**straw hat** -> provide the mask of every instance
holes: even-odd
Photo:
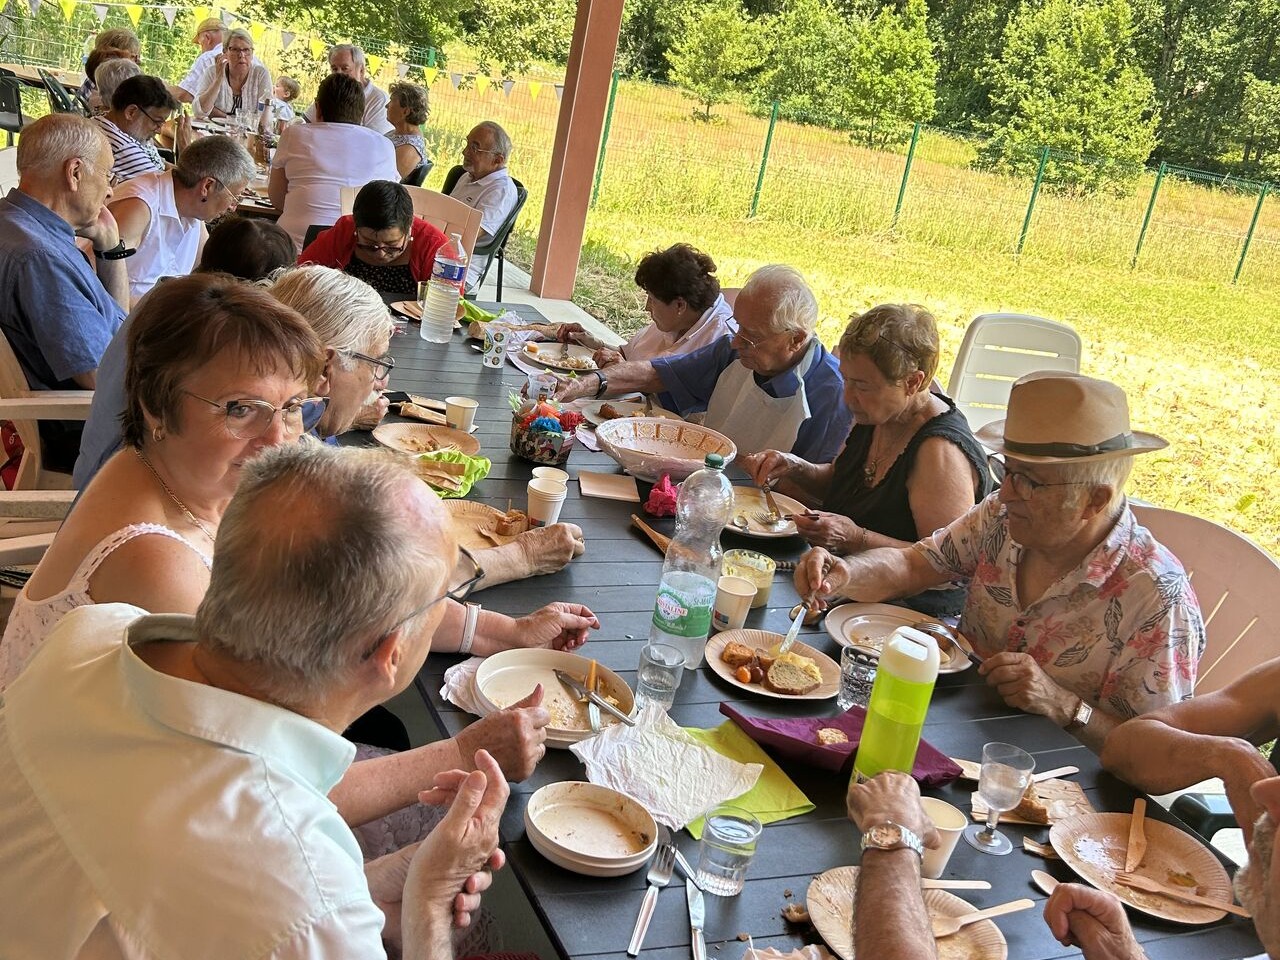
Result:
[[[992,422],[980,428],[974,435],[989,448],[1031,463],[1083,462],[1129,456],[1161,449],[1169,444],[1157,435],[1131,430],[1125,391],[1112,383],[1072,373],[1041,371],[1026,375],[1015,382],[1010,393],[1006,419]]]
[[[194,33],[195,40],[198,41],[200,35],[207,31],[219,31],[225,39],[227,28],[224,22],[219,17],[209,17],[199,23]]]

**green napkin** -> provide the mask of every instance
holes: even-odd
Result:
[[[461,319],[465,322],[488,322],[496,318],[498,314],[492,313],[481,308],[471,301],[465,299],[462,301],[463,307],[463,316]]]
[[[466,471],[458,480],[461,486],[456,492],[438,487],[426,481],[441,498],[461,498],[466,496],[475,484],[487,476],[491,468],[491,461],[486,457],[466,455],[456,451],[438,451],[421,454],[418,458],[466,464]]]
[[[705,746],[729,758],[740,762],[761,764],[764,769],[755,785],[744,794],[728,802],[752,813],[764,824],[783,820],[812,811],[816,807],[765,752],[732,721],[727,721],[713,729],[684,728],[689,735]],[[700,818],[689,824],[686,828],[695,839],[700,839],[704,820]]]

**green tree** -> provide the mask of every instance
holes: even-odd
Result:
[[[1261,80],[1250,74],[1245,76],[1245,88],[1241,110],[1241,126],[1244,144],[1241,162],[1246,169],[1265,173],[1274,177],[1280,168],[1274,158],[1280,143],[1280,82]]]
[[[937,67],[927,30],[925,0],[908,0],[900,11],[889,5],[882,6],[872,17],[855,17],[848,27],[854,41],[848,50],[847,75],[841,87],[840,108],[842,115],[868,146],[883,148],[888,142],[903,139],[902,133],[910,122],[925,122],[934,116]]]
[[[793,121],[835,127],[844,126],[844,117],[840,106],[842,86],[846,77],[846,59],[853,40],[851,28],[842,14],[827,0],[791,0],[769,29],[774,39],[769,52],[768,65],[756,87],[757,107],[766,111],[774,99],[780,103],[780,116]]]
[[[760,67],[763,57],[757,24],[747,18],[739,0],[718,0],[685,13],[681,34],[666,55],[671,67],[670,79],[685,89],[703,108],[702,120],[710,122],[712,106],[729,100],[740,81]]]
[[[948,126],[971,130],[976,120],[985,118],[989,109],[987,79],[980,73],[985,62],[998,54],[1003,33],[1009,20],[1022,4],[1022,0],[929,0],[929,31],[933,40],[938,68],[937,83],[937,118]]]
[[[576,10],[576,0],[542,0],[538,3],[528,3],[521,0],[476,0],[475,7],[465,18],[470,27],[470,37],[477,50],[480,68],[487,71],[495,63],[504,76],[512,76],[527,71],[534,60],[562,64],[567,60]]]
[[[1088,190],[1124,183],[1137,176],[1155,145],[1154,93],[1152,83],[1137,65],[1132,50],[1132,18],[1128,0],[1045,0],[1040,6],[1026,6],[1006,26],[1000,56],[989,60],[984,71],[990,87],[991,112],[980,126],[992,136],[980,151],[979,163],[1007,172],[1025,175],[1034,173],[1043,146],[1055,151],[1045,173],[1051,182]]]

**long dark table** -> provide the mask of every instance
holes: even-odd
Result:
[[[640,645],[646,640],[662,558],[628,523],[639,504],[581,497],[573,480],[560,518],[583,527],[588,551],[559,573],[496,587],[476,597],[488,608],[519,616],[555,599],[587,603],[603,625],[588,646],[589,654],[634,684]],[[758,946],[790,949],[805,943],[805,931],[788,926],[779,914],[789,897],[802,901],[811,878],[826,869],[858,862],[857,832],[844,814],[847,777],[785,762],[782,767],[817,806],[811,814],[766,826],[743,893],[729,900],[708,895],[706,934],[710,956],[736,960],[744,948],[738,934],[750,934]],[[523,813],[529,795],[546,783],[584,778],[582,766],[569,751],[552,750],[527,782],[515,784],[502,824],[502,839],[512,867],[562,957],[623,957],[645,886],[644,870],[615,880],[584,877],[556,867],[535,851],[525,836]],[[1035,755],[1040,770],[1072,763],[1081,769],[1076,778],[1099,811],[1130,811],[1136,793],[1101,769],[1096,756],[1047,719],[1012,710],[972,670],[940,678],[928,716],[924,737],[946,754],[980,760],[982,744],[997,739],[1019,744]],[[423,342],[412,324],[407,335],[393,338],[391,350],[397,361],[391,386],[440,399],[457,393],[479,400],[477,438],[494,468],[470,496],[505,510],[508,498],[523,506],[533,465],[509,453],[510,411],[506,396],[525,382],[525,375],[508,364],[497,370],[482,367],[479,354],[457,334],[449,345]],[[1252,956],[1262,951],[1251,922],[1230,918],[1210,926],[1189,928],[1156,921],[1130,910],[1136,934],[1151,958],[1214,960]],[[1018,849],[1006,858],[983,855],[960,842],[945,876],[989,880],[993,889],[959,893],[978,909],[1020,897],[1045,898],[1030,883],[1030,870],[1040,868],[1065,881],[1074,877],[1062,862],[1047,862]],[[752,697],[717,677],[704,665],[683,679],[671,716],[684,726],[713,727],[724,721],[718,706],[726,700],[748,714],[771,717],[812,714],[816,704]],[[660,893],[643,956],[684,960],[690,956],[690,934],[680,874]],[[1040,960],[1079,955],[1052,938],[1037,908],[998,919],[1013,960]],[[433,653],[416,681],[431,713],[451,736],[474,719],[438,696],[444,671],[460,657]],[[767,608],[751,612],[747,626],[785,633],[796,597],[789,575],[778,575]],[[723,546],[755,548],[779,559],[797,559],[805,545],[797,538],[761,540],[725,533]],[[618,471],[610,457],[576,446],[569,459],[567,470]],[[971,784],[954,784],[928,792],[968,811]],[[820,628],[805,631],[802,639],[838,659],[838,645]],[[1047,840],[1045,828],[1002,827],[1019,846],[1024,834]],[[682,831],[676,840],[685,854],[694,857],[697,843]],[[530,319],[542,319],[531,306],[506,306]],[[1148,816],[1179,823],[1153,802]],[[654,524],[669,533],[671,520]],[[836,711],[833,701],[816,707]]]

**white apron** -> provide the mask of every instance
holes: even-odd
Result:
[[[710,398],[704,422],[705,426],[724,434],[735,443],[739,456],[749,455],[769,448],[787,452],[794,446],[800,427],[811,415],[803,379],[816,361],[819,343],[815,337],[795,369],[798,379],[797,392],[789,397],[772,397],[756,384],[753,372],[736,360],[721,374]]]

